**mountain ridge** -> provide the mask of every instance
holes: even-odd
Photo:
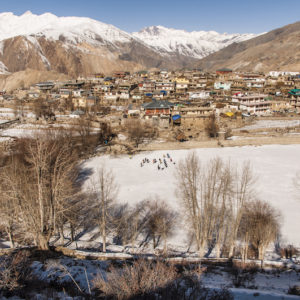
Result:
[[[202,44],[192,43],[190,34],[195,35],[195,32],[191,33],[185,31],[176,30],[173,39],[177,40],[178,49],[172,48],[162,51],[137,35],[128,33],[112,25],[88,18],[80,17],[58,17],[50,13],[36,15],[28,11],[18,17],[10,12],[0,13],[0,73],[4,75],[24,70],[28,68],[42,71],[51,70],[63,73],[72,76],[85,75],[98,72],[110,73],[118,69],[126,69],[130,71],[146,68],[164,68],[173,69],[192,66],[199,56],[207,55],[212,52],[212,46],[216,51],[221,46],[217,47],[215,42],[211,43],[202,40]],[[219,33],[202,31],[200,35],[213,35],[220,37]],[[181,44],[178,34],[183,32],[187,35]],[[164,27],[164,30],[175,31]],[[193,48],[187,52],[186,48]]]
[[[300,21],[273,30],[269,32],[249,40],[238,43],[234,43],[202,59],[197,63],[197,67],[212,71],[220,68],[227,67],[237,71],[265,71],[280,70],[299,71],[300,67]]]

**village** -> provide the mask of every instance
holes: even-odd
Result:
[[[282,134],[287,129],[294,131],[294,139],[298,130],[295,121],[299,117],[300,107],[300,74],[295,72],[243,73],[224,68],[212,73],[206,73],[199,70],[192,70],[170,71],[165,70],[143,71],[132,73],[123,71],[115,72],[110,76],[103,74],[96,74],[64,82],[49,81],[36,83],[27,88],[23,87],[15,90],[0,92],[0,116],[1,128],[19,128],[26,132],[26,128],[33,129],[37,126],[70,126],[78,124],[79,120],[90,120],[90,126],[99,131],[103,123],[108,124],[114,131],[121,145],[126,137],[126,125],[131,120],[138,120],[156,132],[151,136],[160,142],[161,147],[164,142],[207,141],[211,138],[218,138],[220,146],[223,140],[240,139],[233,131],[258,120],[277,120],[273,126],[272,134],[268,134],[263,126],[256,128],[254,138]],[[15,129],[12,135],[9,130],[0,132],[2,142],[9,143],[9,137],[14,138]],[[127,143],[126,147],[115,147],[116,152],[133,151],[132,147]],[[293,123],[284,126],[277,126],[279,120],[283,121],[288,120]],[[239,134],[244,137],[249,134],[249,130],[240,130]],[[149,132],[137,144],[149,140]]]

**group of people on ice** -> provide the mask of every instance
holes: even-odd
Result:
[[[159,159],[154,158],[152,161],[153,166],[154,165],[157,164],[157,169],[159,170],[163,170],[169,166],[170,164],[174,164],[175,166],[175,163],[169,154],[168,152],[166,155],[164,153],[163,158],[157,158]],[[145,158],[141,161],[140,165],[142,168],[145,164],[149,164],[150,162],[151,161],[147,158]]]

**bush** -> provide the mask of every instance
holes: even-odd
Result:
[[[12,291],[22,287],[22,283],[26,278],[29,273],[29,260],[30,252],[26,250],[24,251],[21,250],[17,252],[10,255],[1,257],[0,264],[0,290],[5,291]]]
[[[247,264],[237,263],[233,263],[233,264],[229,273],[232,279],[232,284],[236,287],[244,287],[246,288],[253,287],[252,283],[253,283],[255,276],[258,271],[258,266],[254,263]]]
[[[139,296],[147,294],[164,287],[171,283],[178,276],[174,266],[169,266],[161,261],[152,262],[141,259],[134,262],[132,266],[127,265],[122,269],[112,268],[108,274],[106,280],[99,273],[92,281],[94,289],[102,291],[103,294],[108,297],[113,297],[119,299],[129,299],[135,296]]]
[[[131,266],[126,265],[123,269],[117,269],[113,268],[105,280],[101,275],[97,275],[93,282],[94,289],[102,292],[105,298],[138,300],[136,299],[145,299],[150,300],[163,299],[182,300],[180,299],[193,300],[233,300],[233,294],[227,289],[209,289],[203,286],[198,273],[193,271],[186,272],[179,278],[174,267],[159,261],[155,262],[151,262],[140,259]]]
[[[281,257],[281,258],[285,258],[288,259],[294,257],[292,256],[296,256],[299,255],[299,251],[292,245],[289,245],[285,247],[279,249],[279,253]]]
[[[214,138],[218,137],[219,126],[217,120],[217,119],[215,114],[211,114],[213,115],[210,115],[207,122],[206,123],[205,130],[208,136],[209,137]]]
[[[296,285],[292,287],[289,287],[288,294],[293,295],[295,295],[300,296],[300,286],[296,286]]]
[[[197,275],[191,273],[184,276],[174,281],[171,285],[166,288],[159,294],[162,299],[166,299],[179,300],[183,299],[190,300],[232,300],[234,299],[232,294],[229,290],[225,288],[221,289],[209,289],[203,286]]]

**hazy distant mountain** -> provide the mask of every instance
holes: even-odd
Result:
[[[300,22],[297,22],[274,30],[247,41],[239,43],[234,43],[225,48],[202,59],[196,66],[209,70],[213,70],[224,67],[228,67],[234,70],[257,71],[285,70],[292,71],[300,71]]]
[[[141,31],[133,33],[132,35],[140,39],[147,44],[155,49],[161,54],[165,56],[174,53],[190,57],[198,58],[202,58],[227,46],[235,42],[241,42],[258,36],[254,34],[229,34],[225,33],[221,34],[214,31],[198,31],[188,32],[184,30],[180,30],[168,28],[161,26],[152,26],[142,29]]]

